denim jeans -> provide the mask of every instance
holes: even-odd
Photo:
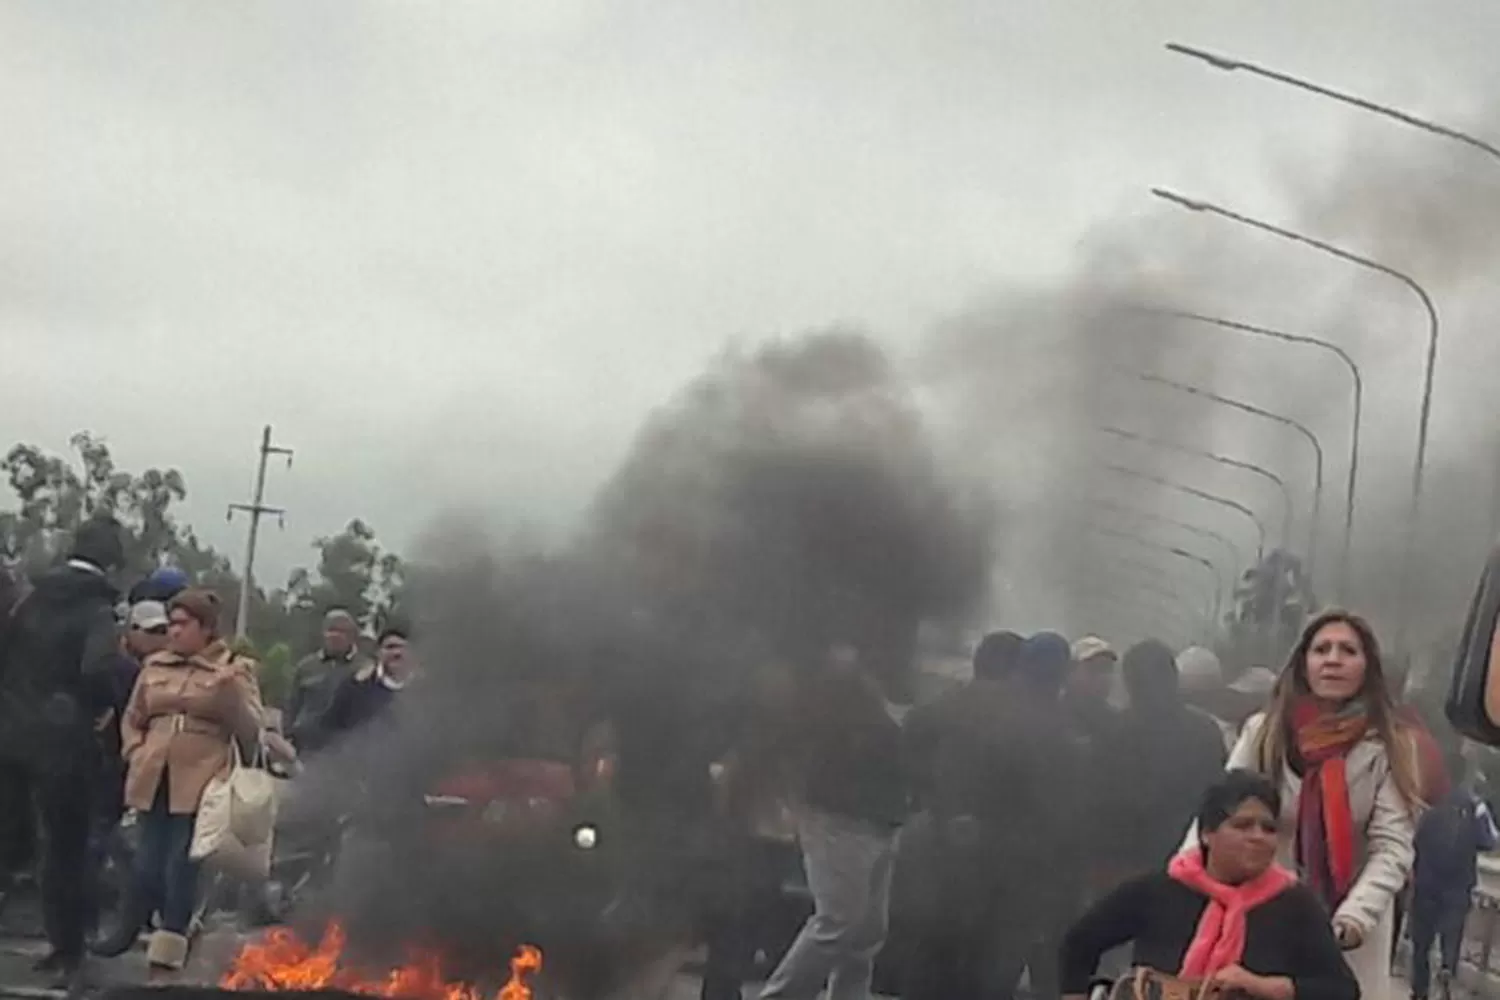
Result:
[[[1451,975],[1457,972],[1466,919],[1471,905],[1470,893],[1465,889],[1414,897],[1409,914],[1412,947],[1411,993],[1413,997],[1425,999],[1429,994],[1431,975],[1431,952],[1434,940],[1438,942],[1443,971]]]
[[[815,911],[761,992],[761,1000],[813,1000],[827,989],[828,1000],[870,1000],[874,959],[884,943],[888,926],[888,910],[895,852],[895,831],[858,820],[806,808],[797,823],[807,880],[814,899]]]
[[[161,930],[177,934],[186,935],[195,908],[199,865],[188,858],[196,816],[170,813],[168,801],[168,777],[164,772],[151,810],[140,816],[140,846],[136,873],[138,888],[159,914]]]

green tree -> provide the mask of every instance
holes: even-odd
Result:
[[[84,519],[97,513],[111,513],[125,526],[126,576],[141,576],[166,563],[173,563],[206,583],[229,574],[229,563],[177,522],[173,508],[186,498],[186,484],[179,470],[151,468],[137,476],[117,468],[106,441],[81,431],[70,442],[77,455],[77,464],[66,457],[48,454],[35,445],[17,444],[0,464],[19,503],[18,509],[0,515],[0,550],[32,573],[56,561],[70,544],[73,532]]]
[[[290,576],[286,590],[278,596],[292,620],[291,632],[299,641],[298,648],[309,648],[316,643],[322,615],[331,608],[345,608],[368,630],[376,630],[397,613],[405,581],[405,567],[401,558],[381,545],[372,527],[356,517],[340,533],[318,539],[313,543],[319,554],[316,570],[296,569]]]
[[[74,455],[58,456],[25,442],[12,447],[0,464],[16,500],[14,509],[0,511],[0,564],[14,564],[27,573],[40,572],[64,555],[79,524],[94,513],[111,512],[125,528],[126,580],[136,580],[163,565],[177,565],[197,584],[217,591],[228,608],[237,605],[241,583],[229,560],[177,519],[176,511],[187,495],[186,478],[176,469],[150,468],[137,475],[118,468],[105,440],[82,431],[70,439]],[[404,584],[404,565],[398,555],[383,548],[367,523],[355,518],[338,534],[315,541],[319,556],[315,571],[295,570],[284,587],[253,590],[249,603],[249,633],[258,649],[305,649],[315,644],[322,612],[333,605],[349,608],[367,628],[378,628],[395,610]]]

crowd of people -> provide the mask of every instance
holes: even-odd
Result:
[[[814,912],[777,960],[759,995],[766,1000],[868,1000],[881,953],[900,950],[898,991],[908,1000],[1011,1000],[1025,978],[1037,1000],[1071,997],[1131,961],[1165,975],[1211,980],[1260,1000],[1386,1000],[1402,900],[1410,899],[1413,996],[1428,1000],[1433,942],[1441,942],[1440,992],[1452,981],[1479,852],[1495,845],[1495,826],[1451,745],[1446,752],[1419,714],[1400,703],[1370,626],[1356,615],[1331,610],[1310,621],[1280,673],[1258,667],[1228,675],[1213,651],[1142,641],[1121,652],[1101,637],[991,632],[973,652],[972,679],[905,713],[895,711],[857,644],[836,642],[812,663],[769,665],[754,680],[708,771],[734,888],[705,906],[700,925],[707,952],[702,1000],[741,998],[762,941],[754,926],[781,888],[787,844],[799,851]],[[14,600],[0,593],[0,802],[0,875],[37,869],[49,951],[37,967],[70,979],[89,953],[117,957],[149,931],[147,959],[164,976],[184,967],[190,946],[199,871],[188,850],[203,790],[237,755],[295,773],[305,760],[386,711],[413,674],[403,629],[385,629],[367,656],[356,619],[338,608],[326,613],[320,648],[298,663],[280,718],[261,703],[256,664],[225,641],[218,598],[167,569],[118,594],[110,578],[124,562],[118,526],[98,519],[78,530],[69,558]],[[102,849],[128,811],[141,836],[114,925],[100,926],[97,881]]]
[[[383,710],[408,678],[405,630],[390,627],[379,636],[377,657],[367,657],[358,648],[359,626],[348,612],[334,608],[325,618],[322,647],[297,665],[283,728],[261,703],[257,663],[234,650],[224,633],[219,597],[191,586],[182,572],[164,568],[137,582],[123,596],[112,581],[125,562],[120,526],[106,517],[83,523],[64,563],[0,597],[0,907],[25,872],[36,871],[48,950],[35,969],[73,983],[89,952],[108,957],[122,955],[149,929],[147,957],[154,974],[171,974],[185,966],[198,898],[199,866],[190,855],[194,824],[205,789],[238,752],[244,761],[274,760],[293,770],[340,731],[354,728]],[[128,811],[140,836],[111,926],[101,926],[100,867]]]
[[[1025,978],[1040,1000],[1080,993],[1098,972],[1122,972],[1118,948],[1134,943],[1134,963],[1188,978],[1211,978],[1259,1000],[1385,998],[1391,996],[1391,968],[1402,901],[1411,898],[1412,995],[1427,1000],[1433,938],[1443,939],[1440,990],[1451,982],[1479,852],[1494,840],[1487,809],[1466,781],[1456,744],[1444,749],[1418,712],[1399,702],[1371,627],[1357,615],[1332,610],[1310,621],[1282,671],[1249,668],[1230,678],[1212,651],[1143,641],[1120,654],[1103,638],[995,632],[974,653],[972,680],[909,712],[900,724],[854,649],[838,646],[770,719],[780,735],[760,742],[778,750],[814,911],[760,993],[763,1000],[865,1000],[884,949],[900,950],[900,981],[883,986],[911,1000],[1010,999]],[[703,1000],[738,998],[743,986],[711,946]],[[1199,941],[1207,924],[1233,923],[1261,904],[1267,908],[1223,948]]]

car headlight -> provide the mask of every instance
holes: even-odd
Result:
[[[574,828],[573,835],[573,842],[578,849],[587,851],[596,848],[598,841],[598,829],[594,825],[585,823]]]

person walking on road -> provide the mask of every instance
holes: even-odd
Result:
[[[86,936],[94,905],[96,872],[89,852],[101,760],[97,728],[112,706],[113,675],[118,665],[119,633],[115,607],[119,595],[108,576],[125,562],[120,525],[110,517],[87,521],[77,529],[66,563],[42,575],[14,611],[0,686],[0,754],[31,788],[40,822],[42,907],[49,950],[35,968],[70,982],[83,964]]]
[[[1478,853],[1495,849],[1500,836],[1487,804],[1475,794],[1471,784],[1463,780],[1464,761],[1455,755],[1448,763],[1448,773],[1459,779],[1456,787],[1424,814],[1417,827],[1409,918],[1412,944],[1411,995],[1415,1000],[1427,1000],[1432,979],[1431,952],[1434,942],[1438,943],[1441,963],[1438,975],[1438,993],[1445,1000],[1451,998],[1451,986],[1457,971],[1464,930],[1477,880]]]
[[[1317,615],[1304,629],[1277,683],[1268,710],[1248,720],[1228,761],[1231,768],[1250,768],[1279,783],[1283,801],[1281,862],[1297,870],[1331,913],[1332,927],[1361,986],[1363,1000],[1391,1000],[1390,951],[1394,923],[1393,900],[1405,883],[1413,862],[1416,813],[1421,807],[1416,744],[1399,722],[1373,629],[1358,615],[1336,610]]]
[[[761,1000],[813,1000],[826,990],[829,1000],[869,1000],[875,959],[886,939],[896,834],[907,814],[907,798],[902,779],[901,729],[889,712],[876,680],[866,669],[856,648],[846,643],[835,644],[805,682],[796,731],[800,795],[796,825],[815,910],[762,990]]]
[[[926,761],[923,802],[931,830],[927,885],[931,889],[902,1000],[992,1000],[1012,996],[1024,968],[1030,968],[1033,993],[1042,998],[1055,995],[1051,923],[1060,926],[1073,917],[1065,873],[1078,860],[1069,854],[1071,807],[1082,759],[1062,717],[1058,692],[1069,662],[1067,641],[1049,632],[1027,640],[1003,631],[986,637],[974,654],[974,681],[920,718],[915,711],[907,720],[908,744]]]
[[[188,589],[170,601],[168,648],[147,659],[120,722],[126,767],[125,804],[141,813],[141,842],[134,879],[118,927],[95,947],[96,954],[112,957],[128,951],[155,911],[160,915],[159,927],[150,939],[147,956],[154,975],[180,970],[187,961],[189,928],[196,900],[198,866],[189,856],[196,814],[209,781],[230,766],[231,742],[237,740],[249,756],[259,743],[262,709],[252,661],[233,653],[219,635],[220,602],[210,592]]]

